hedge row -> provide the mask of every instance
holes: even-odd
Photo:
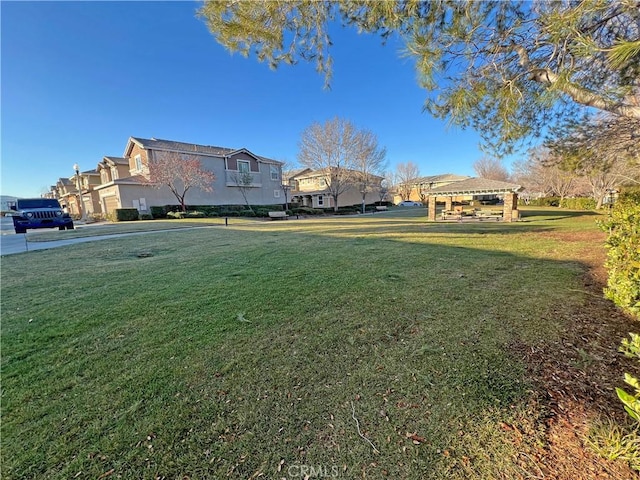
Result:
[[[543,198],[533,199],[527,204],[531,206],[560,207],[575,210],[594,210],[596,206],[596,201],[592,198],[587,197],[567,198],[562,199],[559,197],[541,197]],[[523,202],[521,199],[520,201],[521,205]]]
[[[608,270],[608,284],[604,294],[621,308],[640,319],[640,188],[626,190],[620,193],[619,197],[611,211],[608,220],[601,223],[601,228],[609,233],[606,241],[607,255],[606,266]]]
[[[259,205],[251,206],[250,210],[246,205],[236,205],[202,206],[196,205],[187,207],[187,212],[182,212],[181,207],[177,205],[154,206],[150,207],[150,212],[154,219],[175,218],[229,217],[268,217],[268,212],[273,211],[284,211],[283,205],[277,204],[273,205]],[[298,204],[292,203],[287,211],[289,215],[309,215],[336,214],[340,215],[351,214],[356,214],[361,212],[361,205],[340,207],[336,213],[332,208],[328,209],[319,209],[308,207],[299,206]],[[375,212],[377,204],[369,204],[365,206],[366,212]],[[389,202],[384,202],[385,205],[393,205]]]
[[[245,205],[221,205],[217,206],[205,205],[199,205],[187,206],[187,212],[181,218],[190,217],[192,218],[197,217],[244,216],[267,216],[269,211],[280,211],[284,210],[282,205],[276,204],[274,205],[263,205],[251,206],[251,210]],[[154,219],[165,218],[176,218],[176,213],[183,213],[179,205],[167,205],[163,206],[152,206],[150,210]],[[258,211],[267,213],[263,215],[255,215]],[[192,212],[198,212],[195,216]],[[167,215],[172,212],[171,216]],[[253,215],[250,214],[253,210]]]

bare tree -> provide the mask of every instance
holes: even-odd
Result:
[[[411,192],[414,186],[415,186],[420,175],[419,168],[415,163],[409,161],[405,163],[399,163],[396,167],[396,188],[398,193],[403,201],[410,200]]]
[[[185,197],[191,189],[197,188],[207,192],[213,191],[212,183],[214,182],[216,176],[212,172],[203,168],[200,160],[189,155],[176,152],[157,152],[149,163],[148,168],[148,176],[142,178],[141,182],[159,188],[166,186],[177,199],[181,207],[182,211],[186,211]]]
[[[230,177],[234,183],[235,183],[244,199],[247,207],[252,213],[253,211],[248,199],[248,194],[251,188],[253,188],[253,178],[252,174],[248,171],[241,171],[231,175]]]
[[[289,209],[289,193],[291,189],[290,181],[291,173],[295,167],[294,163],[287,160],[280,160],[282,164],[281,167],[281,188],[283,192],[285,200],[284,205],[285,211]]]
[[[510,175],[508,171],[504,166],[500,160],[486,157],[484,157],[474,162],[473,167],[474,171],[479,177],[489,179],[501,181],[507,181],[510,179]]]
[[[378,146],[377,137],[371,132],[367,130],[360,130],[356,135],[356,140],[358,144],[356,149],[357,153],[354,164],[355,171],[354,174],[356,184],[362,196],[362,213],[365,213],[366,199],[366,195],[375,189],[380,187],[380,178],[386,166],[386,149]]]
[[[337,117],[322,124],[315,122],[303,131],[299,145],[298,160],[302,165],[324,173],[326,182],[326,187],[334,201],[334,210],[337,211],[339,196],[358,182],[357,169],[367,155],[375,155],[377,151],[377,141],[374,150],[367,150],[372,146],[363,140],[363,131],[360,131],[349,121]]]
[[[565,129],[556,133],[555,138],[546,141],[546,145],[555,155],[555,162],[561,169],[572,172],[576,175],[586,178],[591,187],[593,196],[597,204],[597,208],[601,208],[603,201],[609,190],[622,185],[640,183],[640,120],[608,116],[597,116],[568,123]]]
[[[380,187],[378,191],[379,199],[380,204],[386,200],[390,190],[390,186],[392,185],[391,174],[388,172],[382,172],[383,179],[380,184]]]
[[[560,198],[560,204],[567,196],[574,195],[582,195],[588,192],[585,188],[585,183],[583,178],[568,170],[561,168],[551,151],[543,147],[538,147],[529,151],[529,156],[525,161],[514,163],[514,176],[517,180],[517,182],[525,186],[526,192],[530,193],[534,192],[543,196],[556,196]]]

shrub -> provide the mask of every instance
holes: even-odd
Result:
[[[119,209],[115,209],[115,221],[133,221],[139,219],[139,211],[135,208],[121,208]]]
[[[532,199],[529,204],[531,206],[551,206],[558,207],[560,204],[560,198],[558,197],[543,197],[536,199]]]
[[[205,218],[206,216],[207,215],[203,212],[199,211],[187,211],[185,217],[182,218]]]
[[[308,207],[294,207],[296,208],[291,208],[291,210],[292,214],[313,215],[320,215],[324,213],[324,211],[320,209],[316,209]]]
[[[154,218],[152,214],[148,213],[143,213],[145,214],[140,214],[139,217],[140,220],[153,220]]]
[[[88,221],[93,222],[97,222],[102,221],[106,219],[105,215],[101,213],[92,213],[88,215]]]
[[[266,208],[259,208],[255,209],[255,215],[258,217],[268,217],[269,215],[269,211],[282,211],[282,209],[278,210],[270,210]]]
[[[245,210],[241,210],[243,211],[239,212],[239,216],[246,217],[255,217],[256,215],[256,213],[252,210],[247,209]]]
[[[336,215],[351,215],[356,214],[360,212],[360,209],[353,207],[339,207],[338,210],[333,212]]]
[[[560,204],[561,207],[576,210],[593,210],[597,207],[594,198],[580,197],[578,198],[564,198]]]
[[[185,218],[186,214],[184,212],[180,211],[174,212],[175,211],[170,211],[166,213],[166,218],[171,219],[180,219]]]
[[[251,207],[256,211],[258,210],[275,211],[284,211],[284,208],[282,204],[275,204],[271,205],[259,205],[257,206],[255,205]]]
[[[640,188],[621,193],[609,216],[608,220],[600,224],[601,228],[609,233],[606,241],[607,253],[607,259],[605,265],[608,270],[608,280],[605,292],[606,296],[621,308],[635,316],[640,318]]]
[[[166,207],[158,206],[151,206],[150,209],[151,214],[153,218],[166,218],[167,211]]]

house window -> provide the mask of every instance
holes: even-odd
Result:
[[[108,173],[106,170],[102,170],[101,173],[101,182],[104,184],[109,182],[109,178]]]
[[[270,170],[271,180],[276,181],[280,180],[279,179],[279,170],[277,166],[275,165],[270,165]]]
[[[118,176],[118,172],[117,167],[111,167],[111,176],[113,180],[115,180],[119,178]]]
[[[136,170],[140,172],[141,170],[142,172],[142,164],[141,155],[139,154],[135,156],[135,162]]]
[[[274,189],[274,198],[280,198],[280,190],[276,189],[275,191]]]
[[[324,197],[322,196],[318,196],[318,206],[324,206]]]
[[[237,170],[242,173],[249,173],[250,171],[250,162],[248,161],[244,161],[238,160],[237,163]]]

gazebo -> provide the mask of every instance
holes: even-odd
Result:
[[[445,210],[451,210],[454,197],[465,196],[488,195],[504,195],[503,217],[503,221],[510,222],[517,220],[519,217],[519,212],[517,206],[518,196],[518,192],[522,190],[521,185],[500,181],[482,178],[470,178],[436,188],[428,191],[428,221],[436,221],[436,199],[444,196],[445,206]]]

